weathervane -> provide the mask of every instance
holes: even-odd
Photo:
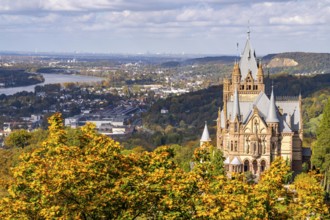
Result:
[[[236,46],[237,46],[236,50],[237,48],[237,58],[238,60],[240,56],[239,49],[239,43],[237,42]]]

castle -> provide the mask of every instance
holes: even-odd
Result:
[[[218,111],[217,126],[217,132],[216,136],[217,148],[222,150],[225,158],[224,165],[228,172],[245,172],[250,171],[255,175],[259,176],[263,171],[269,167],[274,158],[279,156],[290,161],[292,171],[300,171],[302,168],[302,151],[303,129],[301,97],[280,98],[275,96],[276,92],[273,87],[269,98],[265,93],[264,74],[262,65],[257,60],[255,52],[250,43],[249,32],[247,41],[239,62],[235,62],[231,76],[231,79],[224,79],[223,84],[223,109]],[[201,140],[201,144],[210,140],[206,124],[204,130]]]

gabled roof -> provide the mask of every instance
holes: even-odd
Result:
[[[301,124],[300,120],[301,116],[301,111],[299,103],[299,100],[291,100],[289,101],[276,101],[276,105],[280,108],[283,109],[283,113],[281,117],[282,117],[284,121],[286,121],[292,130],[298,131],[300,128]]]
[[[246,118],[246,119],[243,123],[243,124],[247,124],[250,120],[254,114],[254,109],[251,109],[251,110]],[[262,123],[266,124],[265,120],[264,119],[265,117],[262,112],[261,113],[257,107],[256,107],[258,115],[260,116]]]
[[[208,130],[207,126],[207,122],[205,122],[205,124],[202,136],[200,140],[202,142],[207,142],[211,141],[211,140]]]
[[[250,70],[252,73],[252,77],[255,79],[257,79],[257,71],[258,73],[257,61],[255,52],[251,45],[249,37],[248,38],[246,42],[244,50],[242,54],[239,66],[240,66],[241,76],[241,80],[244,81],[249,72]]]
[[[230,163],[232,165],[241,165],[242,164],[236,156],[234,158]]]
[[[225,165],[229,165],[230,164],[230,160],[229,157],[227,157],[224,162]]]
[[[287,132],[298,131],[301,123],[300,120],[300,109],[298,100],[294,101],[290,100],[291,101],[276,101],[274,105],[276,109],[276,116],[279,122],[279,127],[281,132]],[[264,92],[260,92],[256,99],[253,101],[239,101],[238,106],[239,104],[240,113],[243,124],[246,124],[253,114],[253,106],[257,107],[258,113],[265,122],[269,113],[269,108],[271,101]],[[227,101],[227,118],[231,120],[231,115],[233,111],[234,103],[233,101]],[[224,128],[225,126],[224,115],[224,111],[222,110],[220,115],[221,117],[221,127]],[[278,112],[278,108],[281,108],[281,113]]]

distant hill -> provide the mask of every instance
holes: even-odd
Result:
[[[287,52],[289,53],[270,54],[263,57],[262,60],[271,71],[273,73],[283,72],[291,74],[315,74],[330,73],[330,53],[316,53],[294,52]]]
[[[165,62],[160,65],[163,67],[174,67],[190,65],[203,64],[215,64],[213,63],[220,64],[228,64],[232,65],[234,61],[238,59],[237,56],[216,56],[212,57],[208,56],[209,57],[194,58],[181,61],[171,61]]]
[[[294,74],[300,74],[304,75],[317,74],[330,73],[330,53],[317,53],[295,52],[285,52],[287,53],[270,54],[260,58],[265,67],[269,69],[271,74],[281,73]],[[234,61],[238,59],[237,56],[213,56],[215,57],[210,57],[192,58],[192,59],[168,61],[161,64],[161,66],[169,68],[174,67],[196,65],[203,65],[216,64],[227,65],[232,66]]]
[[[197,64],[214,63],[227,64],[231,64],[236,60],[239,58],[236,56],[216,56],[214,57],[209,57],[197,58],[189,59],[183,62],[186,64]]]

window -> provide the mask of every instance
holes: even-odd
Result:
[[[260,168],[260,171],[263,172],[264,172],[266,167],[266,163],[263,159],[263,162],[262,160],[260,166],[261,164]]]
[[[236,140],[235,142],[235,150],[237,153],[238,149],[238,144]]]
[[[249,161],[247,160],[245,161],[244,162],[244,172],[250,171],[249,170]]]
[[[233,151],[233,141],[231,141],[231,151]]]

